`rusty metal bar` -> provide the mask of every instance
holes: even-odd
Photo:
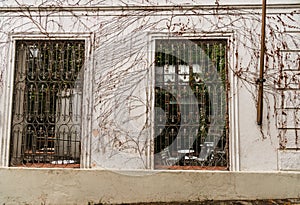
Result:
[[[227,44],[226,40],[221,39],[207,40],[170,39],[166,40],[162,39],[156,41],[155,54],[155,107],[163,111],[155,113],[155,137],[154,144],[155,160],[154,158],[155,168],[177,165],[182,166],[217,166],[226,168],[228,164],[225,147],[228,132],[224,132],[226,121],[226,94],[223,89],[226,82],[226,52]],[[188,153],[188,156],[183,155]]]
[[[258,78],[257,83],[259,86],[258,94],[257,107],[257,123],[258,125],[262,125],[263,109],[263,84],[265,80],[264,77],[264,63],[265,45],[265,30],[266,12],[266,0],[263,0],[262,3],[262,18],[261,37],[261,42],[260,67],[259,80]]]
[[[80,76],[82,71],[84,59],[84,40],[21,40],[16,42],[15,77],[14,81],[13,108],[12,112],[10,162],[10,166],[29,166],[34,163],[41,164],[49,164],[46,166],[80,163],[80,146],[81,114],[79,111],[81,107],[82,88],[80,85],[82,84]]]

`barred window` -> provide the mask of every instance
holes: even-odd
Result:
[[[85,49],[85,44],[84,40],[21,40],[16,42],[14,82],[10,148],[10,166],[41,166],[54,167],[57,165],[75,167],[79,166],[80,160],[81,107],[82,93],[83,68]]]
[[[216,169],[227,169],[228,163],[228,154],[227,107],[226,82],[227,78],[226,65],[226,40],[205,40],[169,39],[167,40],[156,40],[155,45],[155,133],[154,148],[155,158],[154,160],[156,168],[174,168],[180,165],[182,169],[187,166],[197,169],[201,169],[210,167]]]

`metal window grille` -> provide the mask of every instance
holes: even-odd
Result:
[[[83,69],[85,44],[83,40],[68,40],[64,41],[56,40],[51,41],[45,40],[23,40],[16,43],[15,68],[13,98],[13,104],[11,130],[10,163],[11,166],[28,165],[33,163],[52,164],[79,164],[80,156],[81,111],[82,91],[82,75]]]
[[[155,165],[157,167],[164,165],[196,166],[200,167],[207,166],[212,166],[227,167],[228,163],[228,153],[227,149],[228,143],[227,119],[226,70],[226,40],[184,40],[169,39],[155,41],[155,139],[154,143]]]

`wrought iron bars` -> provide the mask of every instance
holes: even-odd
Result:
[[[82,69],[84,61],[84,56],[85,44],[83,40],[67,40],[63,41],[55,40],[52,41],[44,40],[33,41],[31,40],[16,41],[16,52],[15,67],[11,132],[10,165],[15,166],[29,162],[34,163],[50,163],[54,164],[69,163],[79,163],[80,155],[80,138],[82,82]]]
[[[167,40],[157,40],[155,49],[155,105],[156,109],[155,118],[155,160],[156,165],[164,164],[159,156],[163,150],[168,149],[170,153],[171,157],[177,157],[182,158],[175,164],[180,165],[192,165],[227,166],[227,153],[225,149],[227,141],[227,123],[226,119],[227,112],[226,91],[226,40],[195,40],[169,39]],[[204,146],[210,144],[211,153],[205,153],[206,148]],[[200,156],[206,159],[200,163],[195,163],[200,161]],[[186,152],[190,156],[185,156],[179,155]]]

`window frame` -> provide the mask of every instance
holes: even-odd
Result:
[[[149,33],[149,56],[150,62],[152,62],[155,62],[155,40],[181,39],[188,40],[227,40],[226,66],[227,74],[226,87],[226,96],[227,110],[228,114],[226,116],[227,120],[226,121],[228,128],[227,127],[228,153],[228,171],[239,171],[239,140],[238,134],[239,136],[238,111],[237,80],[232,68],[236,60],[234,56],[236,48],[234,41],[236,34],[231,31],[220,33],[187,33],[179,36],[168,33],[162,32]],[[154,120],[155,115],[154,111],[155,103],[155,67],[154,63],[149,74],[152,80],[151,91],[151,96],[149,96],[152,100],[152,110],[150,114],[151,124],[151,138],[150,142],[152,146],[151,147],[150,159],[151,169],[155,170],[154,163],[154,157],[155,119]]]
[[[83,68],[84,75],[83,82],[83,90],[84,90],[82,98],[82,112],[81,127],[84,127],[86,129],[81,129],[81,145],[80,168],[89,168],[91,163],[90,162],[90,151],[91,141],[89,135],[91,132],[92,116],[92,90],[93,88],[91,83],[92,79],[93,61],[91,57],[93,53],[93,46],[92,48],[93,37],[92,33],[72,33],[64,34],[50,33],[46,35],[33,33],[16,33],[10,35],[9,44],[9,57],[7,73],[7,88],[5,89],[4,98],[5,99],[4,106],[4,113],[1,117],[5,119],[3,125],[2,154],[2,159],[0,162],[0,166],[5,167],[9,167],[10,153],[10,145],[12,116],[13,98],[14,83],[16,44],[17,41],[28,40],[34,40],[38,41],[47,40],[49,41],[54,40],[84,40],[85,48],[85,58]]]

